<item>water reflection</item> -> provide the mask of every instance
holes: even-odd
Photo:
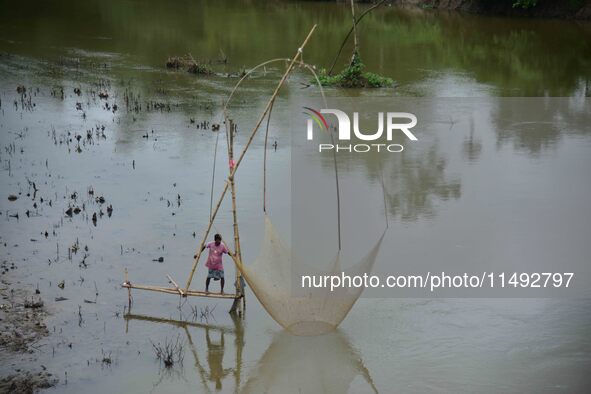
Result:
[[[432,217],[435,213],[434,200],[458,199],[461,194],[461,182],[459,178],[450,178],[446,173],[446,159],[434,145],[417,157],[411,154],[400,154],[395,159],[385,163],[384,176],[387,200],[389,204],[390,214],[399,217],[404,221],[410,221],[415,220],[421,216]]]
[[[383,176],[389,216],[405,221],[415,221],[422,217],[431,218],[436,216],[440,201],[461,199],[463,179],[468,171],[465,164],[474,165],[474,170],[485,171],[490,164],[479,163],[485,149],[490,147],[500,149],[507,145],[517,152],[536,157],[548,150],[555,150],[560,143],[574,138],[588,136],[591,132],[591,110],[587,98],[486,98],[472,99],[448,98],[437,99],[404,99],[415,104],[415,112],[421,120],[418,143],[410,143],[402,138],[391,141],[405,146],[404,152],[393,154],[372,152],[366,153],[339,153],[337,157],[342,188],[346,187],[349,178],[360,174],[367,179],[366,186],[379,185]],[[335,174],[332,153],[321,156],[323,171],[329,174]],[[365,109],[363,101],[357,101],[356,107],[373,114],[375,109]],[[379,108],[380,101],[370,100],[365,103],[373,103]],[[400,108],[401,103],[394,101],[391,107]],[[364,126],[368,130],[374,130],[376,125]],[[351,195],[345,194],[345,201],[351,200]],[[458,152],[462,162],[456,159]]]
[[[585,99],[543,98],[516,99],[508,98],[502,98],[497,100],[491,112],[492,123],[496,132],[498,147],[510,142],[516,151],[523,151],[531,155],[535,156],[546,150],[555,148],[561,139],[567,136],[590,134],[591,111]]]
[[[219,333],[219,340],[212,340],[210,334],[211,329],[208,326],[205,330],[207,349],[207,359],[209,370],[207,377],[210,381],[215,382],[215,386],[216,390],[220,390],[222,387],[222,379],[231,372],[231,369],[223,369],[224,345],[224,332]]]
[[[256,370],[247,381],[240,392],[244,393],[278,392],[283,393],[344,393],[349,391],[355,378],[359,376],[363,379],[365,391],[378,392],[368,371],[361,358],[352,347],[345,335],[338,330],[327,334],[314,337],[304,337],[294,336],[285,331],[278,332],[275,336],[272,343],[260,359]]]
[[[186,337],[187,343],[194,360],[194,364],[200,379],[202,389],[206,392],[212,392],[212,386],[215,391],[222,390],[224,381],[229,377],[233,377],[234,392],[241,386],[242,368],[242,355],[245,344],[243,320],[239,316],[231,314],[233,327],[229,327],[213,324],[179,320],[159,318],[150,316],[129,313],[124,316],[126,323],[126,333],[129,329],[129,322],[135,320],[155,323],[168,324],[182,329]],[[224,366],[224,356],[226,349],[227,335],[234,338],[233,345],[235,349],[234,362],[232,366]],[[206,364],[200,357],[199,347],[193,337],[196,328],[203,331],[206,348]]]
[[[480,156],[482,149],[482,143],[480,138],[474,135],[475,131],[475,124],[474,117],[470,115],[469,124],[469,136],[464,140],[463,147],[462,151],[466,160],[471,163],[476,162]]]
[[[368,179],[366,187],[370,184],[380,185],[383,180],[389,216],[404,221],[414,221],[422,217],[432,218],[436,213],[436,200],[447,200],[461,198],[461,177],[454,175],[450,175],[447,169],[448,157],[441,150],[437,141],[426,141],[421,141],[421,146],[414,146],[399,153],[338,154],[339,177],[344,180],[340,182],[345,188],[349,177],[353,176],[357,172],[363,172]],[[333,174],[334,169],[331,155],[323,155],[322,160],[323,171]],[[476,160],[480,149],[478,141],[473,140],[472,155]],[[351,201],[351,196],[347,194],[347,199]],[[407,144],[403,141],[396,141],[392,141]]]
[[[271,343],[258,362],[256,368],[251,372],[242,386],[243,351],[245,343],[245,332],[242,318],[232,315],[233,327],[180,320],[167,319],[128,313],[125,317],[127,331],[131,321],[139,321],[171,325],[182,329],[186,337],[186,342],[194,360],[194,364],[200,380],[200,389],[206,392],[223,390],[229,377],[233,377],[232,382],[233,391],[243,393],[279,392],[284,393],[340,393],[349,391],[357,377],[361,377],[363,382],[354,385],[365,387],[364,391],[378,392],[370,374],[359,354],[354,350],[347,337],[339,330],[321,336],[309,337],[295,336],[284,330],[276,333]],[[224,356],[228,349],[228,337],[234,338],[233,343],[235,350],[233,361],[224,361]],[[197,343],[196,331],[203,334],[206,354],[203,358],[204,351]]]

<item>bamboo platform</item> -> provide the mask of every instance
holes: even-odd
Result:
[[[218,293],[201,291],[191,290],[181,290],[176,287],[166,287],[143,285],[137,285],[126,282],[122,284],[122,287],[130,289],[135,289],[151,291],[159,292],[177,295],[186,296],[208,297],[212,298],[233,299],[238,299],[242,297],[242,295],[239,295],[227,293]]]

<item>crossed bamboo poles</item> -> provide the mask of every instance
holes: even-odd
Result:
[[[212,213],[206,230],[196,252],[188,279],[183,289],[167,274],[167,278],[173,287],[168,287],[132,284],[129,280],[127,268],[125,271],[125,281],[122,286],[128,289],[128,303],[132,304],[131,289],[153,291],[171,294],[177,294],[182,297],[193,296],[235,299],[231,311],[243,312],[245,305],[245,297],[241,287],[242,259],[240,251],[240,240],[238,228],[234,177],[245,155],[265,118],[271,109],[278,94],[296,64],[302,57],[303,51],[315,30],[317,25],[314,25],[293,57],[268,102],[263,112],[260,116],[237,160],[233,162],[233,130],[226,114],[226,107],[224,107],[224,113],[227,137],[229,137],[228,151],[230,163],[234,162],[219,198]],[[231,257],[237,268],[236,294],[213,293],[190,290],[191,283],[206,242],[220,207],[229,188],[231,190],[232,198],[233,226],[234,230],[235,250]],[[241,307],[238,299],[243,299]]]

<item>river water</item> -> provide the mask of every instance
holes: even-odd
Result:
[[[217,134],[209,127],[221,119],[220,104],[238,80],[234,75],[267,59],[292,56],[313,23],[319,27],[303,54],[306,63],[328,66],[350,23],[348,8],[331,2],[194,1],[93,1],[3,2],[0,18],[1,259],[17,266],[2,278],[33,291],[38,288],[48,310],[49,336],[36,344],[37,352],[10,360],[0,368],[7,375],[35,360],[61,379],[50,391],[63,392],[435,392],[588,392],[591,361],[591,304],[588,299],[361,298],[337,331],[317,338],[295,337],[281,330],[249,292],[245,320],[234,320],[226,313],[229,301],[190,299],[180,305],[177,296],[135,292],[131,315],[127,309],[127,292],[120,287],[126,267],[132,282],[167,286],[167,273],[183,285],[211,208],[212,168]],[[486,255],[504,259],[522,251],[524,259],[589,259],[590,218],[585,203],[591,195],[588,178],[591,148],[588,95],[591,72],[591,25],[569,21],[512,19],[385,7],[367,16],[360,27],[361,56],[368,69],[393,78],[397,87],[377,90],[326,90],[330,97],[475,97],[507,114],[511,110],[500,97],[565,97],[569,110],[582,116],[566,128],[514,128],[478,117],[475,128],[466,123],[449,139],[428,138],[426,148],[399,159],[385,182],[392,194],[388,200],[392,241],[407,259],[433,258],[451,235],[476,243],[454,245],[460,256]],[[269,191],[272,213],[290,212],[290,131],[281,120],[289,119],[292,104],[309,95],[319,97],[307,74],[298,69],[275,104],[271,135],[279,148],[269,150]],[[261,181],[263,141],[257,136],[237,175],[239,220],[245,261],[255,259],[262,236]],[[237,94],[230,110],[238,126],[237,146],[243,146],[284,66],[278,62],[255,74]],[[210,64],[216,75],[200,76],[164,68],[168,56],[188,54]],[[152,345],[178,339],[184,346],[184,360],[169,370],[156,360]],[[225,139],[220,135],[213,197],[221,190],[226,167]],[[229,202],[223,203],[214,229],[230,241],[232,221]],[[376,173],[375,159],[344,165],[342,177]],[[202,287],[206,273],[200,265],[192,287]],[[483,176],[502,182],[500,188],[486,188]],[[412,240],[433,237],[419,249]],[[571,197],[557,212],[546,210]],[[278,219],[278,228],[288,231],[289,225]],[[228,259],[226,276],[235,275]],[[346,61],[345,54],[336,62],[339,69]]]

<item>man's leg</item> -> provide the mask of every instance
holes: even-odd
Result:
[[[225,278],[224,280],[224,278],[221,278],[221,293],[225,292],[224,291]]]
[[[208,290],[211,278],[208,277],[206,280],[206,290],[204,291],[208,292]]]

